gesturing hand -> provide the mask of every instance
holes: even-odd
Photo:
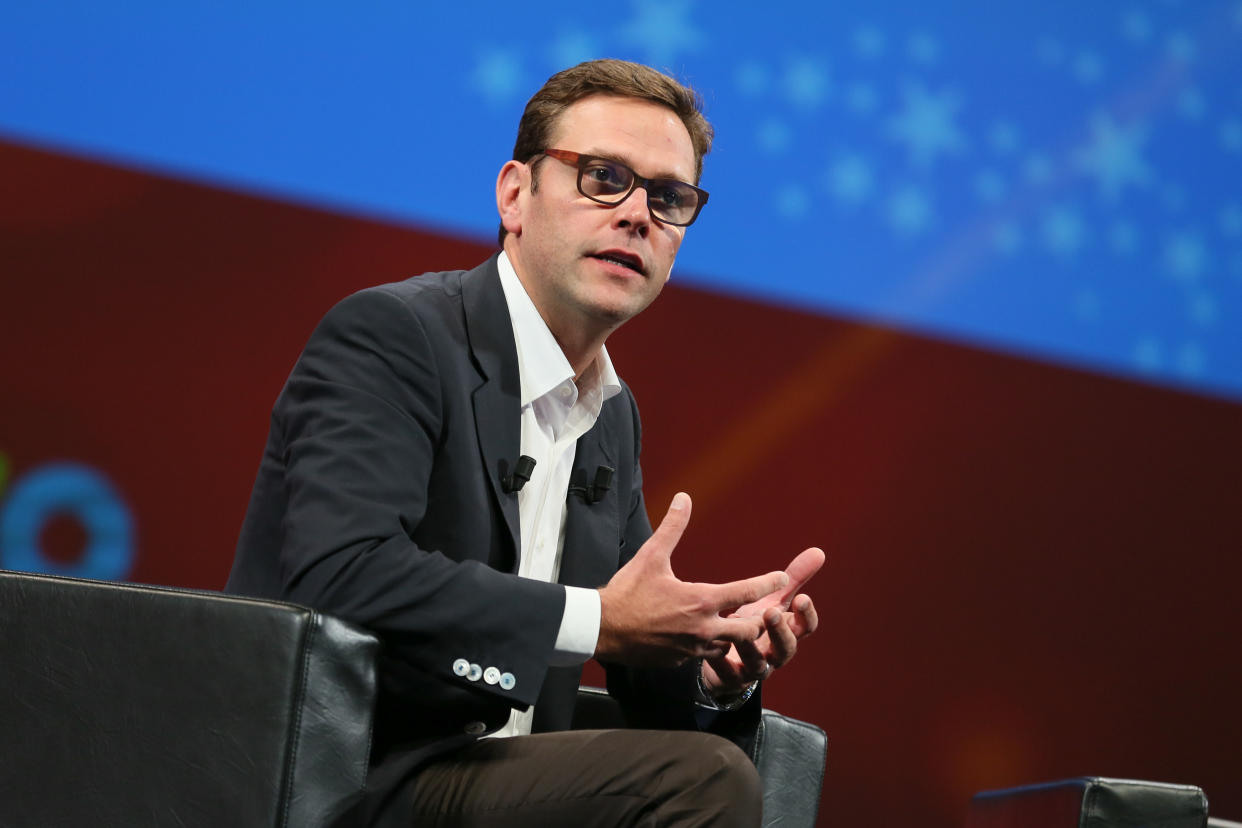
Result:
[[[751,641],[734,641],[728,652],[705,660],[703,667],[703,680],[707,689],[717,696],[738,694],[751,682],[768,677],[774,669],[784,666],[794,657],[799,641],[814,632],[819,621],[811,598],[798,592],[821,568],[825,560],[823,550],[811,547],[796,556],[784,572],[790,581],[784,588],[738,608],[734,615],[740,617],[758,617],[763,620],[765,629],[761,636]]]
[[[671,555],[689,520],[692,502],[686,493],[676,494],[661,525],[631,559],[600,589],[601,619],[596,656],[605,661],[644,666],[674,666],[690,658],[721,658],[734,646],[751,645],[766,630],[763,616],[752,611],[742,615],[734,610],[757,606],[788,585],[789,577],[780,571],[725,584],[690,583],[678,580],[671,569]]]

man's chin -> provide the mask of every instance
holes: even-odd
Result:
[[[615,325],[622,324],[640,313],[650,305],[656,296],[642,294],[627,293],[616,295],[597,296],[588,304],[593,318]]]

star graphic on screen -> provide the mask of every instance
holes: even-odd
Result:
[[[1171,275],[1181,281],[1195,281],[1201,276],[1208,264],[1208,252],[1200,236],[1193,231],[1183,230],[1167,238],[1163,252],[1164,265]]]
[[[1154,374],[1162,370],[1164,362],[1163,349],[1159,340],[1152,336],[1145,336],[1138,339],[1134,346],[1132,358],[1137,368],[1145,373]]]
[[[889,121],[889,138],[905,146],[911,162],[921,166],[929,165],[941,154],[960,154],[966,147],[966,139],[953,119],[961,106],[960,96],[951,91],[943,91],[938,94],[930,94],[919,83],[907,83],[902,92],[902,110]]]
[[[767,90],[770,82],[769,71],[761,64],[753,60],[741,63],[734,72],[734,83],[741,94],[748,97],[757,97],[763,95]]]
[[[669,67],[681,52],[697,53],[706,41],[702,31],[690,22],[689,17],[694,4],[689,0],[634,0],[635,15],[620,30],[621,40],[645,52],[646,62],[658,67]]]
[[[830,90],[829,74],[825,65],[819,59],[803,56],[799,56],[790,60],[782,79],[784,95],[792,104],[809,109],[819,106],[827,96]]]
[[[1230,238],[1237,238],[1242,236],[1242,206],[1236,203],[1232,203],[1224,206],[1221,210],[1219,216],[1219,223],[1222,234]]]
[[[1188,305],[1188,314],[1191,320],[1202,327],[1209,327],[1216,321],[1218,313],[1218,304],[1215,296],[1207,291],[1196,293],[1190,297]]]
[[[995,203],[1005,195],[1006,187],[1003,178],[994,170],[985,168],[976,173],[972,181],[972,186],[977,197],[982,201],[988,203]]]
[[[1084,321],[1092,321],[1099,317],[1101,305],[1101,300],[1098,293],[1092,288],[1083,287],[1076,291],[1071,302],[1071,307],[1074,315]]]
[[[925,230],[931,219],[931,204],[926,195],[919,189],[907,186],[901,189],[890,198],[887,205],[888,222],[898,234],[907,237],[916,235]]]
[[[790,127],[785,122],[774,119],[767,119],[759,125],[756,134],[756,141],[762,151],[768,154],[775,154],[787,152],[791,145],[793,136]]]
[[[1080,215],[1074,209],[1064,206],[1056,206],[1044,216],[1041,229],[1045,246],[1053,253],[1064,256],[1071,256],[1080,250],[1086,241],[1086,228]]]
[[[1018,130],[1012,123],[1005,121],[997,121],[989,127],[987,135],[987,142],[994,152],[1001,155],[1006,155],[1014,152],[1018,148],[1019,140]]]
[[[1111,202],[1115,202],[1126,186],[1145,187],[1151,179],[1151,169],[1142,156],[1142,150],[1148,136],[1148,131],[1144,126],[1136,124],[1125,128],[1118,127],[1109,116],[1099,116],[1093,120],[1089,142],[1074,154],[1075,165],[1082,172],[1095,178],[1100,194]]]
[[[1222,149],[1232,153],[1242,152],[1242,122],[1231,119],[1222,122],[1219,128],[1219,139]]]
[[[871,196],[874,186],[873,174],[867,161],[858,154],[843,154],[830,165],[827,176],[828,190],[838,202],[847,206],[854,206],[866,200]]]
[[[853,82],[846,88],[844,96],[846,105],[850,110],[860,115],[868,115],[878,107],[878,97],[874,87],[870,84],[865,82]]]
[[[801,186],[796,184],[788,184],[776,193],[776,208],[779,213],[788,218],[802,218],[809,211],[811,202],[809,197]]]
[[[1193,378],[1201,375],[1206,365],[1207,357],[1202,347],[1198,343],[1190,342],[1179,347],[1176,357],[1176,370],[1185,377]]]
[[[1194,59],[1197,50],[1193,38],[1184,32],[1172,32],[1165,41],[1165,51],[1170,58],[1182,62],[1188,62]]]
[[[1040,61],[1050,66],[1057,66],[1063,62],[1065,58],[1064,48],[1059,42],[1052,38],[1048,37],[1042,37],[1037,41],[1036,48],[1036,55]]]
[[[1124,255],[1132,254],[1137,249],[1138,233],[1134,225],[1128,221],[1120,219],[1115,221],[1109,231],[1109,242],[1114,252]]]
[[[1103,61],[1096,53],[1089,51],[1083,51],[1075,59],[1073,65],[1073,71],[1076,78],[1085,85],[1091,85],[1099,82],[1103,74]]]
[[[907,53],[913,62],[921,64],[931,64],[936,62],[940,55],[940,45],[936,38],[925,32],[916,32],[910,36],[907,46]]]
[[[1201,119],[1206,109],[1206,103],[1202,92],[1197,87],[1189,87],[1181,91],[1177,98],[1177,109],[1182,116],[1189,120],[1197,121]]]
[[[1036,152],[1027,156],[1023,162],[1023,174],[1028,183],[1037,186],[1041,186],[1048,183],[1052,176],[1052,163],[1044,154]]]
[[[1019,251],[1022,245],[1022,232],[1020,226],[1012,220],[1007,220],[998,223],[993,229],[992,238],[993,245],[997,251],[1007,255],[1011,255]]]
[[[1182,211],[1186,204],[1186,194],[1182,186],[1175,182],[1170,182],[1164,186],[1161,196],[1165,207],[1171,212],[1176,213]]]
[[[1135,43],[1145,43],[1150,39],[1152,32],[1152,24],[1150,19],[1144,12],[1135,10],[1124,15],[1122,19],[1121,30],[1124,37],[1128,40]]]
[[[522,95],[528,85],[520,58],[515,53],[501,49],[493,49],[482,56],[477,62],[472,75],[472,84],[485,98],[494,103],[502,103]]]
[[[553,64],[558,69],[575,65],[579,63],[599,57],[601,53],[598,41],[581,30],[562,33],[550,45],[549,53]]]
[[[862,58],[878,58],[884,54],[886,43],[883,31],[874,26],[864,25],[855,29],[852,37],[855,54]]]

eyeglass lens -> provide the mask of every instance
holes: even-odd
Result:
[[[602,203],[615,204],[624,199],[634,187],[635,173],[625,165],[601,159],[594,159],[582,167],[579,178],[579,187],[583,194]],[[674,224],[685,224],[694,219],[698,205],[698,192],[692,187],[679,181],[666,179],[649,181],[646,188],[649,209],[657,216]]]

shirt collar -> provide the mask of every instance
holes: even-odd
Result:
[[[521,403],[523,407],[557,388],[567,381],[572,382],[574,377],[572,367],[523,286],[506,254],[502,251],[496,261],[511,320],[517,353],[521,393]],[[601,348],[600,353],[583,375],[589,385],[596,383],[602,392],[601,403],[621,392],[621,384],[605,346]]]

